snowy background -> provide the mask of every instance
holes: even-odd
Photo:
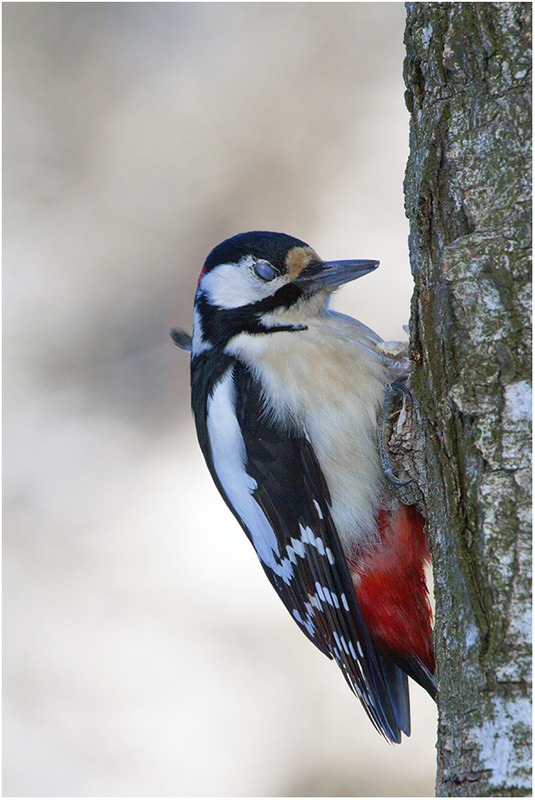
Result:
[[[374,730],[337,669],[301,635],[266,580],[248,542],[212,486],[196,444],[189,408],[188,359],[171,344],[167,329],[176,324],[191,328],[191,305],[197,274],[210,248],[238,231],[259,228],[283,231],[308,241],[324,258],[372,258],[381,260],[380,270],[342,291],[335,303],[388,338],[400,338],[408,317],[411,288],[402,188],[409,133],[402,78],[404,7],[399,3],[14,3],[4,5],[4,795],[191,796],[400,796],[433,794],[436,720],[433,702],[416,686],[413,690],[413,736],[399,747],[388,746]]]

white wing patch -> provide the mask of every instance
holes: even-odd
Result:
[[[281,558],[276,536],[266,516],[252,494],[257,487],[256,481],[245,470],[246,456],[245,445],[235,411],[235,401],[232,368],[229,368],[217,384],[207,403],[207,425],[215,471],[231,504],[249,531],[256,551],[260,560],[288,584],[294,573],[290,558]]]

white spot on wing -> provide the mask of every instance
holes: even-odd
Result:
[[[303,620],[302,616],[298,610],[294,609],[292,612],[293,617],[306,629],[311,636],[315,636],[315,629],[313,623],[311,619],[311,614],[308,615],[306,620]]]
[[[333,636],[339,650],[343,650],[347,655],[351,655],[349,649],[344,637],[339,635],[336,631],[333,631]]]
[[[321,602],[316,595],[309,595],[310,599],[311,605],[318,609],[320,611],[324,610],[322,608]]]
[[[319,518],[322,519],[323,519],[323,514],[321,508],[316,500],[314,498],[313,502],[318,514]]]
[[[315,544],[315,538],[313,533],[310,527],[304,527],[300,526],[301,534],[301,538],[302,542],[309,544]]]
[[[325,555],[326,551],[325,552],[325,547],[323,541],[320,537],[317,537],[315,541],[315,545],[318,551],[321,555]]]
[[[320,599],[327,602],[325,595],[321,586],[317,581],[315,584],[316,594]]]
[[[305,555],[305,550],[302,541],[291,538],[291,542],[286,548],[289,557],[292,563],[297,563],[295,556],[298,555],[303,559]]]
[[[320,610],[322,610],[321,602],[322,601],[339,610],[341,606],[339,596],[327,587],[321,586],[319,582],[315,582],[316,595],[309,595],[309,598],[312,604]],[[342,604],[346,610],[349,610],[346,597],[342,593]]]

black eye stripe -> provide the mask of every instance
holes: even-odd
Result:
[[[278,275],[278,271],[268,262],[263,260],[261,260],[254,263],[253,268],[255,275],[263,281],[268,282],[274,279]]]

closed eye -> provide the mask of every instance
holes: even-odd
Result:
[[[269,262],[261,260],[254,263],[253,268],[255,275],[262,280],[266,282],[272,281],[278,274],[277,270],[272,266]]]

